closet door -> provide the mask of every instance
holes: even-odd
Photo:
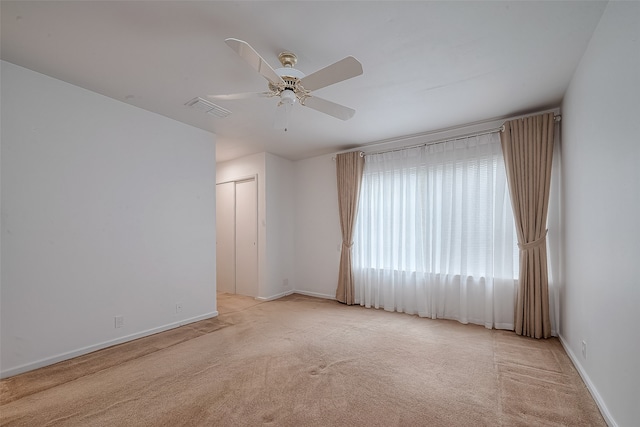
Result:
[[[235,242],[236,278],[236,293],[256,297],[258,294],[258,282],[257,221],[257,184],[255,179],[235,182],[235,197],[236,225],[235,230],[236,238]]]
[[[231,182],[216,185],[216,270],[217,292],[236,293],[236,261],[235,256],[236,252],[235,241],[235,213],[236,209],[235,194],[235,182]]]

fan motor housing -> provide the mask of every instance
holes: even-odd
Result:
[[[300,84],[300,80],[305,77],[304,73],[296,69],[289,66],[285,66],[274,70],[282,79],[284,82],[284,87],[279,87],[269,82],[269,88],[270,90],[279,94],[283,90],[288,89],[293,91],[301,100],[307,96],[306,92]],[[286,53],[280,54],[280,58]]]
[[[300,79],[296,77],[291,76],[281,75],[282,80],[283,78],[284,84],[284,89],[290,89],[295,91],[297,89]],[[278,91],[280,88],[275,85],[271,83],[269,83],[269,89],[273,91]]]

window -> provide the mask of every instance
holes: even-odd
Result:
[[[511,328],[513,320],[513,303],[518,263],[516,237],[499,139],[495,133],[440,144],[366,156],[359,209],[356,225],[354,251],[354,268],[356,301],[365,306],[412,313],[435,318],[448,318],[492,327]]]

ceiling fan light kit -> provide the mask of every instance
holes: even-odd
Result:
[[[226,44],[268,81],[269,92],[223,95],[214,95],[209,97],[215,99],[239,99],[255,97],[280,97],[278,107],[285,105],[285,127],[291,106],[297,102],[302,105],[342,120],[347,120],[355,114],[355,110],[312,95],[312,91],[355,77],[363,73],[362,66],[356,59],[350,56],[313,73],[308,76],[294,67],[298,61],[296,55],[290,52],[281,52],[278,57],[282,67],[274,70],[249,44],[241,40],[230,38],[225,40]],[[276,128],[286,128],[278,124],[281,120],[276,119]]]
[[[295,92],[290,89],[286,89],[282,91],[280,95],[281,99],[281,103],[286,104],[291,104],[291,105],[295,103],[297,98]]]

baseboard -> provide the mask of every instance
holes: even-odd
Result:
[[[335,295],[331,295],[312,292],[300,290],[294,290],[293,293],[309,296],[326,299],[335,300],[336,300]]]
[[[485,327],[489,329],[505,330],[512,331],[515,329],[513,323],[496,323],[495,325],[487,324],[485,324]]]
[[[591,381],[588,375],[580,363],[578,359],[564,339],[559,333],[558,337],[565,351],[584,382],[597,405],[605,421],[609,427],[618,427],[607,407],[604,401],[598,392],[596,387]]]
[[[288,290],[286,291],[272,296],[266,297],[257,297],[254,299],[261,301],[270,301],[281,298],[285,296],[290,295],[295,291],[292,290]]]
[[[43,359],[6,370],[0,372],[0,378],[6,378],[50,365],[99,350],[116,345],[179,327],[188,324],[218,316],[218,310],[205,314],[187,319],[180,320],[175,322],[122,337],[89,346]]]

